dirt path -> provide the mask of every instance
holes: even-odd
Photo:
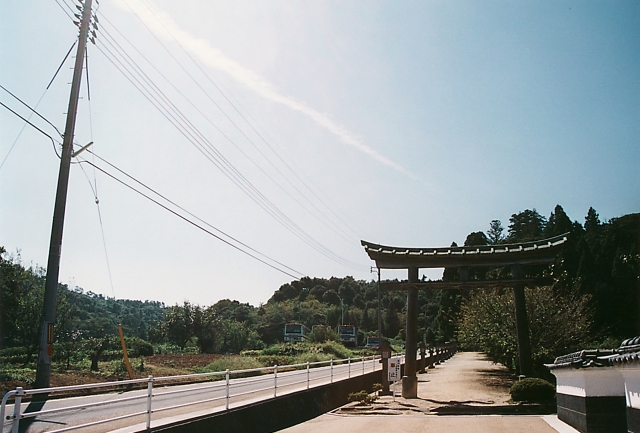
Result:
[[[462,352],[457,354],[452,358],[436,368],[428,370],[428,373],[419,375],[418,397],[436,406],[441,405],[505,405],[510,398],[509,390],[516,379],[505,367],[495,364],[488,360],[484,354],[473,352]]]
[[[556,433],[561,430],[553,429],[543,416],[464,415],[446,416],[435,416],[449,410],[465,410],[469,409],[491,413],[500,407],[507,408],[515,406],[508,403],[510,398],[509,389],[516,378],[503,367],[492,363],[482,353],[462,352],[426,373],[418,375],[418,399],[404,399],[398,395],[394,399],[390,396],[380,397],[373,405],[365,406],[351,403],[335,411],[282,431],[288,433],[331,433],[336,432],[367,433],[397,431],[423,433],[522,433],[526,432],[547,433]],[[401,384],[397,384],[397,394],[401,394]]]

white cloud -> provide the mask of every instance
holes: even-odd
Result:
[[[394,169],[413,178],[414,176],[403,167],[363,143],[362,139],[334,121],[328,116],[288,96],[283,95],[268,81],[253,71],[243,66],[226,56],[219,50],[211,46],[209,41],[195,36],[179,27],[167,13],[153,7],[149,1],[131,0],[117,0],[116,4],[123,9],[132,11],[159,37],[169,40],[174,39],[193,55],[197,56],[205,65],[225,72],[238,82],[257,93],[266,99],[281,104],[304,114],[339,138],[344,143],[350,145],[382,164]]]

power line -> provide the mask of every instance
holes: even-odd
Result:
[[[203,92],[214,104],[258,151],[295,190],[321,214],[325,217],[325,220],[321,219],[318,214],[311,211],[302,203],[281,185],[258,164],[237,144],[227,135],[199,108],[140,51],[137,47],[110,22],[108,18],[104,18],[131,46],[153,69],[209,123],[230,143],[259,170],[279,188],[316,219],[339,236],[349,242],[353,241],[344,236],[347,234],[338,226],[327,218],[323,211],[320,209],[287,178],[259,149],[244,133],[211,97],[188,72],[182,65],[182,68]],[[108,37],[107,41],[122,55],[129,59],[146,79],[151,80],[148,76],[141,68],[126,52],[110,33],[103,27],[103,34]],[[334,224],[339,231],[329,225],[327,221]],[[177,61],[167,49],[163,44],[173,59]],[[298,174],[293,174],[298,178]]]
[[[63,135],[57,128],[54,124],[44,117],[33,108],[32,108],[18,97],[10,91],[3,86],[1,84],[0,87],[1,88],[10,95],[17,100],[26,107],[33,113],[35,114],[55,129],[62,138]]]
[[[334,261],[348,267],[360,269],[360,266],[345,259],[324,246],[296,224],[263,195],[255,186],[226,159],[157,86],[132,59],[124,62],[102,43],[98,48],[105,56],[146,99],[191,143],[257,204],[287,229],[317,251]],[[111,45],[117,52],[124,51],[116,48],[112,43]],[[131,58],[125,52],[122,56]],[[136,73],[140,76],[142,81],[137,78]]]
[[[302,273],[262,253],[219,229],[190,212],[184,208],[148,186],[101,157],[97,155],[93,152],[88,150],[89,154],[90,153],[108,165],[150,191],[181,210],[187,213],[194,218],[237,243],[266,258],[288,269],[293,272],[303,275]]]
[[[276,207],[221,154],[160,90],[155,92],[162,96],[159,100],[153,93],[153,89],[147,89],[152,86],[157,87],[154,83],[144,85],[139,79],[132,75],[127,75],[123,70],[127,70],[129,74],[133,74],[122,61],[118,60],[115,55],[103,44],[104,51],[100,46],[96,46],[105,56],[143,95],[168,120],[199,150],[254,201],[284,226],[295,234],[309,245],[329,258],[345,266],[354,267],[350,262],[329,250],[294,223]],[[164,106],[160,99],[164,99],[175,116]],[[205,150],[206,146],[210,151]]]
[[[156,15],[154,11],[143,1],[142,2],[145,6],[196,66],[240,116],[285,166],[311,193],[321,203],[348,228],[359,237],[356,231],[352,228],[329,207],[284,160],[273,148],[245,117],[234,104],[220,88],[199,65],[182,45]],[[203,92],[207,97],[245,138],[274,168],[286,182],[290,185],[310,204],[339,230],[342,231],[340,227],[332,221],[304,194],[292,183],[289,177],[285,176],[282,172],[258,147],[231,118],[212,98],[209,94],[187,70],[182,63],[178,61],[168,48],[164,45],[137,14],[127,5],[132,12],[136,17],[187,75]],[[335,232],[334,228],[328,227],[333,231]],[[126,41],[133,46],[129,40]],[[253,162],[248,156],[246,157]]]
[[[4,103],[0,102],[0,106],[1,105],[28,124],[51,140],[54,150],[59,159],[61,157],[60,156],[55,146],[56,142],[53,137],[52,137],[41,129],[19,114],[10,108],[6,105]],[[6,156],[5,159],[2,164],[6,161]],[[61,144],[59,141],[56,143]],[[1,169],[1,164],[0,167]]]
[[[96,169],[119,183],[135,192],[157,205],[192,225],[226,244],[239,251],[268,266],[276,270],[297,280],[300,278],[266,261],[247,251],[246,251],[214,233],[186,217],[168,207],[139,190],[123,181],[107,171],[88,160],[84,160],[83,163],[86,163],[92,166]],[[298,274],[302,275],[304,274],[300,273]]]

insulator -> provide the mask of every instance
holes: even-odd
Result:
[[[97,38],[97,36],[95,31],[91,31],[92,36],[95,38]]]
[[[80,20],[81,19],[81,15],[77,14],[74,14],[75,17]]]
[[[95,41],[94,37],[90,37],[92,38],[89,38],[91,42],[95,45]]]
[[[81,6],[77,5],[76,4],[76,8],[80,11],[84,10],[83,9]]]
[[[96,14],[94,14],[93,17],[96,23],[100,23],[99,22],[98,18]]]
[[[76,26],[80,27],[80,22],[74,21],[73,21]]]

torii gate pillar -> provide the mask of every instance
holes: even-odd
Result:
[[[517,336],[520,374],[532,378],[533,370],[530,339],[526,307],[525,288],[523,284],[516,284],[513,288]],[[516,280],[522,280],[524,276],[523,270],[521,265],[516,264],[511,266],[512,277]]]
[[[418,311],[418,292],[416,288],[410,288],[407,292],[407,307],[406,332],[405,355],[405,369],[402,384],[402,396],[405,398],[417,398],[417,378],[416,374],[417,366],[417,333]],[[408,270],[408,279],[410,283],[418,283],[418,267],[410,267]]]

